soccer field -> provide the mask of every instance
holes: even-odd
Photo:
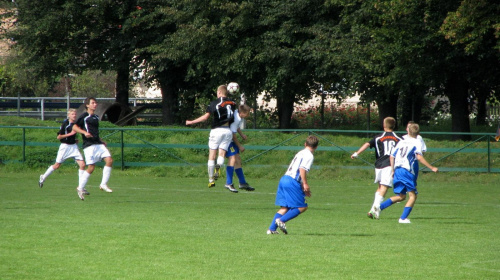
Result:
[[[136,172],[114,170],[109,185],[115,190],[111,194],[98,191],[102,168],[97,168],[87,187],[91,194],[84,202],[77,198],[75,172],[55,171],[40,190],[37,184],[39,173],[28,171],[24,173],[0,172],[0,279],[488,279],[500,279],[500,190],[498,175],[472,174],[422,174],[419,179],[419,197],[410,218],[413,224],[397,224],[404,204],[396,204],[383,211],[380,220],[370,220],[365,216],[372,203],[376,186],[371,176],[358,176],[352,171],[352,180],[347,177],[326,179],[310,177],[312,197],[308,199],[310,209],[287,224],[289,235],[266,235],[266,231],[277,209],[274,205],[275,191],[279,179],[248,179],[257,191],[234,194],[224,189],[220,178],[215,188],[208,190],[206,178],[177,178],[174,173],[163,177],[152,177]],[[69,179],[75,181],[71,186],[64,183]]]

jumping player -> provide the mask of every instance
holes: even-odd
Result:
[[[83,102],[88,110],[79,117],[73,129],[77,132],[82,134],[83,143],[83,147],[87,169],[80,177],[79,183],[77,188],[77,192],[80,199],[84,201],[84,195],[85,186],[90,176],[95,169],[95,163],[104,160],[105,164],[103,171],[102,180],[100,184],[100,189],[109,193],[114,192],[107,186],[111,173],[113,160],[109,151],[106,146],[106,143],[99,136],[99,117],[95,115],[95,111],[98,105],[96,99],[92,97],[89,97]]]
[[[53,171],[57,170],[65,160],[73,157],[79,166],[79,178],[85,170],[85,163],[77,145],[76,134],[77,132],[73,130],[73,126],[76,120],[76,109],[69,109],[67,112],[67,119],[62,122],[60,129],[57,134],[57,138],[61,143],[57,154],[55,163],[48,168],[44,174],[40,175],[39,182],[39,187],[42,188],[45,180],[51,175]],[[88,195],[89,194],[84,188],[84,193]]]
[[[226,153],[232,140],[232,133],[228,126],[234,121],[234,111],[236,108],[236,103],[230,100],[227,96],[227,85],[220,85],[217,90],[217,99],[212,101],[207,108],[205,114],[194,120],[186,120],[186,125],[190,125],[206,121],[211,116],[213,117],[208,146],[209,146],[208,167],[209,184],[208,185],[209,188],[215,187],[215,181],[220,175],[220,168],[223,166]]]
[[[226,183],[225,188],[232,192],[236,193],[239,191],[234,188],[233,183],[233,173],[236,173],[239,180],[239,189],[243,189],[249,191],[254,191],[255,189],[249,185],[246,181],[243,171],[242,167],[242,163],[240,153],[245,150],[244,146],[240,143],[236,134],[238,133],[245,141],[248,137],[243,133],[239,127],[240,124],[243,118],[244,119],[249,115],[250,111],[250,106],[242,104],[238,108],[234,113],[234,122],[229,126],[233,134],[233,140],[230,145],[226,154],[228,161],[226,169]]]
[[[351,159],[355,159],[365,150],[369,147],[376,149],[375,158],[376,158],[375,165],[375,179],[374,183],[379,183],[375,196],[374,201],[370,210],[367,214],[369,218],[374,218],[375,207],[379,207],[385,196],[388,188],[392,187],[392,180],[390,164],[390,156],[393,149],[401,139],[397,134],[393,132],[396,122],[394,118],[390,117],[386,117],[383,122],[384,132],[377,135],[368,142],[361,146],[358,151],[351,155]]]

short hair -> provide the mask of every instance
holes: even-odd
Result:
[[[67,115],[69,116],[70,113],[78,111],[76,109],[72,108],[71,108],[67,110]]]
[[[245,104],[241,104],[240,106],[239,104],[238,110],[239,112],[246,113],[246,114],[250,113],[251,108],[247,105]]]
[[[305,141],[306,146],[316,149],[314,148],[318,148],[317,147],[319,143],[319,141],[317,137],[313,135],[309,135],[306,139],[306,143]]]
[[[91,100],[97,101],[96,98],[92,97],[88,97],[84,100],[84,104],[87,105],[89,105]]]
[[[392,130],[394,129],[396,124],[396,120],[392,117],[386,117],[383,121],[383,126],[388,129]]]
[[[416,138],[420,131],[419,125],[417,123],[413,123],[411,124],[410,124],[408,128],[408,132],[410,136]]]
[[[220,95],[227,96],[227,86],[225,85],[222,85],[218,86],[217,92],[219,92],[222,94]]]

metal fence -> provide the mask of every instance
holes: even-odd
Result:
[[[101,128],[101,137],[106,140],[114,158],[114,165],[120,168],[162,166],[191,166],[206,165],[208,129],[172,129],[150,128]],[[373,168],[374,157],[373,150],[368,150],[357,160],[350,160],[350,155],[379,131],[304,130],[258,130],[248,129],[244,131],[251,138],[260,138],[259,144],[245,144],[246,151],[243,157],[244,165],[265,168],[276,165],[276,159],[295,152],[303,148],[303,142],[307,135],[312,134],[317,135],[321,143],[315,155],[315,168]],[[500,142],[495,141],[494,134],[486,133],[466,133],[474,139],[468,142],[431,140],[432,136],[455,135],[457,133],[433,132],[421,133],[427,143],[428,150],[425,156],[428,162],[439,167],[443,172],[500,172]],[[59,127],[0,126],[0,161],[5,164],[14,162],[23,163],[37,161],[37,157],[45,156],[48,152],[52,161],[57,152],[58,141],[44,140],[37,139],[35,130],[50,130],[54,136]],[[348,136],[362,137],[358,145],[354,145]],[[288,164],[288,159],[280,161],[280,164]],[[160,134],[160,138],[154,136]]]

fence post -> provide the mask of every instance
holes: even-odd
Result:
[[[40,107],[41,105],[41,119],[43,122],[44,118],[44,98],[41,98],[40,103],[41,103]]]
[[[490,138],[492,137],[488,136],[487,139],[488,139],[487,144],[487,154],[488,152],[487,159],[487,165],[488,173],[492,172],[491,171],[490,166],[490,152],[491,154],[490,145]]]
[[[23,134],[22,132],[22,140],[23,144],[22,149],[22,161],[24,164],[25,160],[25,156],[26,140],[25,131],[25,127],[23,127],[22,130]]]
[[[123,130],[119,130],[121,131],[121,169],[123,172],[124,168],[124,143]]]

